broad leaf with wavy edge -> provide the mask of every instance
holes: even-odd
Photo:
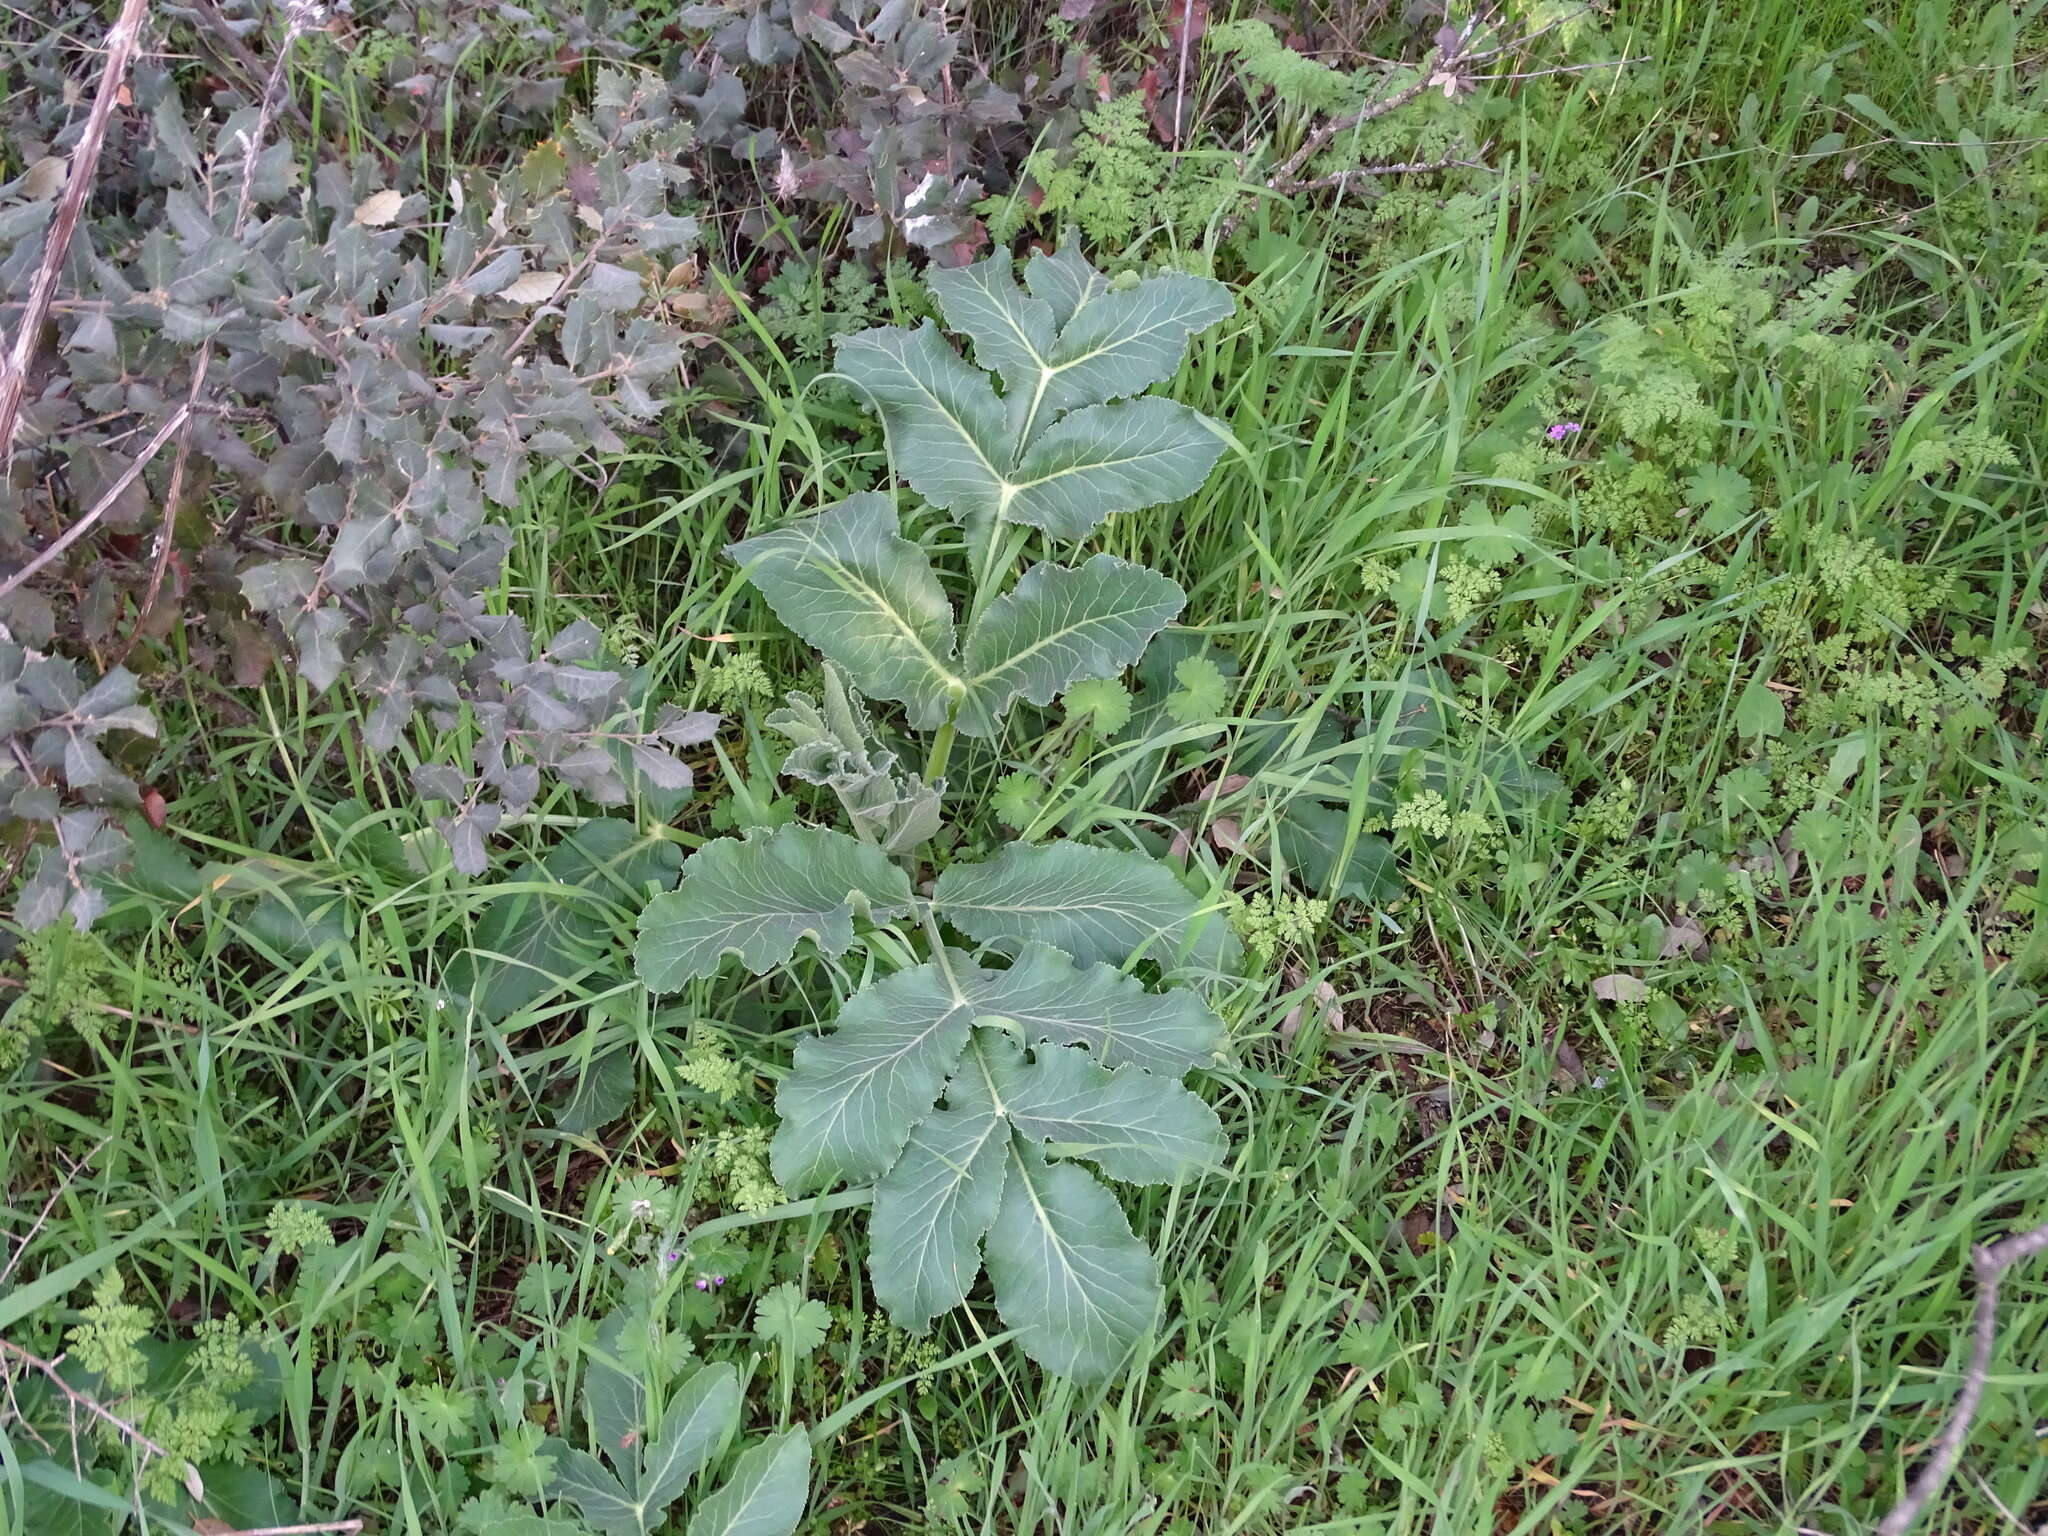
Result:
[[[1005,517],[1063,539],[1082,539],[1110,515],[1183,500],[1200,490],[1223,449],[1223,440],[1201,414],[1170,400],[1146,398],[1076,410],[1037,435],[1006,488]]]
[[[811,1458],[808,1433],[799,1425],[748,1449],[738,1457],[726,1482],[700,1505],[687,1526],[688,1536],[789,1536],[802,1518],[809,1492]]]
[[[853,496],[810,518],[727,547],[727,555],[742,564],[782,623],[846,670],[866,695],[903,703],[914,728],[930,729],[943,724],[965,685],[956,673],[953,612],[921,546],[900,537],[896,511],[889,497],[870,491]]]
[[[964,1050],[978,1005],[945,969],[928,964],[888,975],[860,990],[844,1005],[831,1035],[806,1039],[797,1047],[792,1070],[779,1087],[776,1104],[781,1123],[771,1149],[772,1170],[779,1184],[795,1193],[880,1176],[895,1162],[918,1117],[926,1113]],[[973,973],[971,963],[961,956],[960,966]]]
[[[722,1362],[700,1368],[673,1396],[663,1416],[658,1433],[642,1457],[637,1496],[658,1521],[661,1512],[682,1495],[691,1478],[709,1462],[725,1440],[739,1426],[742,1397],[736,1371],[730,1363]]]
[[[959,716],[959,728],[976,736],[993,736],[1018,696],[1041,707],[1078,681],[1112,676],[1137,661],[1153,638],[1184,607],[1185,595],[1177,584],[1146,567],[1098,553],[1076,569],[1042,564],[1026,572],[1013,589],[990,605],[968,632],[962,660],[969,676]]]
[[[685,862],[679,888],[656,897],[642,912],[635,958],[641,981],[655,992],[675,991],[688,979],[715,974],[727,953],[735,954],[757,976],[789,961],[801,939],[809,937],[828,955],[842,954],[854,941],[852,919],[858,910],[886,919],[910,911],[913,899],[907,874],[877,848],[830,829],[792,824],[742,838],[721,838],[706,844]]]
[[[1049,1162],[1027,1143],[1013,1136],[1008,1145],[1008,1170],[999,1211],[986,1240],[986,1262],[1003,1320],[1018,1332],[1023,1349],[1048,1369],[1082,1378],[1100,1377],[1113,1369],[1153,1320],[1161,1293],[1152,1252],[1136,1238],[1116,1198],[1084,1170],[1072,1164]]]
[[[1213,280],[1180,274],[1161,274],[1144,279],[1134,287],[1090,296],[1062,327],[1049,364],[1049,374],[1036,415],[1040,422],[1081,405],[1132,396],[1175,375],[1191,337],[1233,314],[1234,302],[1226,286]]]
[[[1084,305],[1108,292],[1108,280],[1081,255],[1078,231],[1068,230],[1063,235],[1060,249],[1050,255],[1035,250],[1026,262],[1024,281],[1029,293],[1051,306],[1056,326],[1064,327]]]
[[[1009,1125],[997,1110],[986,1075],[978,1063],[958,1073],[946,1087],[944,1108],[931,1110],[911,1134],[899,1160],[877,1187],[870,1220],[870,1273],[876,1295],[900,1327],[921,1334],[934,1318],[963,1302],[981,1269],[980,1244],[995,1218],[1001,1197],[1008,1154]]]
[[[1059,1156],[1089,1160],[1110,1178],[1137,1184],[1167,1183],[1186,1173],[1215,1168],[1227,1145],[1216,1112],[1184,1087],[1130,1065],[1110,1071],[1079,1047],[1043,1046],[1027,1055],[1021,1042],[983,1029],[975,1045],[1001,1113],[1017,1134]]]
[[[932,898],[941,917],[983,944],[1017,947],[1036,942],[1049,944],[1083,961],[1120,963],[1139,953],[1164,965],[1173,965],[1185,951],[1187,960],[1211,969],[1227,969],[1242,953],[1225,917],[1204,907],[1163,864],[1144,855],[1068,842],[1039,845],[1010,844],[992,861],[948,866],[936,883]]]
[[[1027,272],[1028,293],[1016,284],[1010,254],[1001,251],[964,268],[934,270],[927,278],[949,325],[972,339],[978,364],[1002,376],[1012,445],[1020,452],[1049,424],[1074,408],[1136,395],[1175,374],[1190,338],[1234,312],[1229,290],[1213,280],[1173,273],[1159,274],[1122,289],[1111,289],[1071,245],[1057,258],[1035,258]]]
[[[999,251],[985,260],[958,268],[931,268],[925,281],[938,301],[948,326],[972,340],[976,364],[1002,376],[1008,401],[1030,396],[1047,367],[1056,343],[1058,322],[1052,304],[1018,289],[1010,256]]]
[[[1028,1044],[1084,1045],[1108,1068],[1132,1064],[1151,1072],[1177,1078],[1189,1068],[1212,1065],[1222,1055],[1228,1039],[1224,1023],[1194,990],[1178,987],[1155,993],[1147,991],[1141,982],[1110,964],[1076,966],[1067,955],[1047,945],[1027,945],[1003,976],[1003,992],[999,1002],[1001,1021]]]
[[[836,349],[836,368],[879,412],[889,430],[891,457],[897,469],[926,500],[961,520],[997,512],[1004,499],[1005,471],[1012,459],[1005,442],[1004,409],[985,374],[971,367],[947,344],[932,321],[911,332],[894,327],[875,328],[839,340]]]

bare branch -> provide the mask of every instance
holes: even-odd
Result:
[[[168,1457],[169,1453],[135,1426],[110,1411],[89,1395],[79,1392],[64,1380],[56,1362],[46,1361],[23,1348],[0,1338],[0,1355],[13,1359],[43,1375],[69,1403],[109,1425],[148,1454],[159,1457]]]
[[[1453,157],[1446,157],[1429,162],[1393,163],[1354,167],[1325,176],[1288,184],[1279,190],[1290,193],[1333,187],[1341,188],[1353,177],[1370,177],[1428,173],[1456,167],[1486,170],[1491,168],[1482,160]]]
[[[0,582],[0,600],[5,598],[86,534],[116,503],[163,447],[184,425],[191,415],[192,405],[188,399],[167,417],[145,447],[109,487],[96,504],[21,568]]]
[[[1981,1403],[1989,1377],[1996,1340],[1998,1292],[2005,1270],[2048,1250],[2048,1222],[2029,1231],[2009,1236],[1992,1245],[1972,1247],[1971,1258],[1977,1281],[1971,1358],[1949,1421],[1934,1444],[1933,1455],[1912,1482],[1908,1492],[1877,1527],[1877,1536],[1904,1536],[1943,1487],[1956,1466]]]
[[[107,129],[138,43],[147,0],[125,0],[107,40],[105,61],[85,128],[71,157],[70,176],[51,226],[43,257],[19,320],[11,352],[0,366],[0,479],[5,479],[11,470],[19,418],[31,364],[58,285],[60,271],[94,180]]]

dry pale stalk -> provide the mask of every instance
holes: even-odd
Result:
[[[138,45],[147,0],[125,0],[107,40],[104,63],[85,129],[72,153],[68,180],[50,229],[44,255],[21,314],[7,359],[0,363],[0,481],[11,471],[15,440],[30,367],[55,295],[63,263],[94,180],[107,129]]]
[[[1877,1536],[1904,1536],[1945,1485],[1960,1458],[1988,1382],[1997,1335],[1997,1301],[2003,1274],[2011,1267],[2048,1250],[2048,1223],[2008,1237],[1994,1244],[1973,1247],[1971,1257],[1977,1280],[1971,1359],[1949,1420],[1934,1445],[1932,1456],[1913,1481],[1908,1492],[1877,1527]]]

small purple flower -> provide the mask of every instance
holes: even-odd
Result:
[[[1578,422],[1572,421],[1553,424],[1547,428],[1547,437],[1554,442],[1560,442],[1581,432],[1583,426]]]
[[[726,1277],[721,1274],[712,1276],[712,1282],[714,1286],[721,1287],[726,1283]]]
[[[709,1282],[705,1277],[699,1276],[695,1282],[695,1287],[701,1291],[705,1291],[709,1289]]]

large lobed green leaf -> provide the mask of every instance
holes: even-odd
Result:
[[[981,943],[1016,948],[1032,942],[1045,943],[1083,960],[1122,963],[1135,954],[1168,966],[1184,960],[1211,969],[1225,969],[1239,959],[1242,950],[1223,915],[1206,909],[1163,864],[1138,854],[1062,841],[1043,845],[1010,844],[992,861],[948,866],[936,883],[932,899],[944,919]]]
[[[993,736],[1017,697],[1042,707],[1079,680],[1114,676],[1139,658],[1153,638],[1183,607],[1186,595],[1173,581],[1147,568],[1098,553],[1076,569],[1042,564],[1027,571],[1014,588],[991,604],[969,631],[963,653],[968,675],[959,728],[977,736]]]
[[[675,991],[691,978],[712,975],[729,952],[757,976],[791,959],[800,940],[809,937],[828,955],[842,954],[853,942],[853,917],[861,910],[883,919],[909,912],[913,901],[908,876],[878,848],[827,828],[793,825],[741,838],[721,838],[706,844],[685,862],[679,889],[659,895],[642,912],[635,958],[637,972],[650,991]]]
[[[989,1271],[1003,1319],[1019,1332],[1024,1350],[1052,1371],[1083,1378],[1100,1377],[1113,1368],[1150,1323],[1158,1304],[1159,1288],[1154,1258],[1134,1234],[1112,1193],[1072,1164],[1053,1163],[1014,1138],[1008,1150],[1010,1173],[987,1247]]]
[[[929,730],[943,724],[965,686],[956,669],[953,613],[921,546],[901,538],[890,498],[871,492],[854,495],[817,515],[728,547],[727,554],[743,565],[782,623],[848,671],[864,694],[905,704],[912,727]]]
[[[1033,1357],[1055,1369],[1083,1375],[1106,1371],[1148,1321],[1158,1292],[1151,1256],[1131,1232],[1115,1200],[1077,1169],[1048,1166],[1046,1156],[1087,1159],[1108,1176],[1137,1184],[1166,1181],[1216,1165],[1226,1144],[1214,1111],[1175,1080],[1187,1066],[1213,1059],[1225,1038],[1220,1021],[1190,992],[1153,995],[1109,965],[1080,965],[1047,946],[1032,946],[1006,969],[985,968],[957,950],[871,984],[848,1002],[833,1034],[803,1043],[776,1099],[781,1122],[771,1153],[777,1179],[796,1191],[876,1178],[869,1265],[876,1294],[900,1325],[916,1330],[964,1300],[981,1270],[984,1244],[999,1308]],[[1041,1207],[1034,1192],[1041,1184],[1052,1202]]]
[[[929,320],[915,331],[883,326],[839,342],[837,368],[886,422],[895,469],[927,500],[962,520],[992,518],[1029,525],[1066,540],[1084,537],[1111,514],[1184,499],[1199,489],[1223,448],[1221,430],[1198,413],[1169,401],[1131,399],[1174,374],[1192,336],[1232,313],[1232,299],[1221,283],[1180,274],[1157,274],[1126,288],[1113,288],[1070,246],[1054,257],[1033,256],[1020,289],[1007,252],[964,268],[934,271],[928,278],[950,326],[972,340],[977,363],[1000,376],[1005,390],[999,398],[986,374],[965,362]]]
[[[780,619],[849,674],[860,693],[904,703],[911,726],[927,730],[953,717],[968,734],[990,738],[1019,697],[1043,707],[1078,681],[1114,675],[1137,660],[1155,635],[1179,613],[1186,596],[1174,582],[1144,567],[1101,554],[1072,569],[1046,563],[1033,568],[978,618],[957,654],[952,613],[922,548],[900,536],[895,511],[886,497],[865,492],[790,526],[731,546]]]

